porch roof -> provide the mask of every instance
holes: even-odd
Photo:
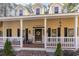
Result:
[[[66,13],[62,14],[53,14],[49,15],[51,14],[47,15],[33,15],[25,16],[21,16],[9,17],[0,17],[0,21],[11,21],[23,19],[26,20],[32,20],[37,19],[41,19],[48,18],[46,19],[59,18],[67,18],[77,16],[79,16],[79,13]]]

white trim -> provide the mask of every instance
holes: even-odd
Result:
[[[4,28],[4,22],[3,24],[3,43],[5,43],[5,41],[4,36],[5,38],[4,31],[5,31]]]
[[[44,39],[43,38],[44,34],[43,36],[43,28],[33,28],[34,32],[33,38],[34,36],[33,41],[33,43],[39,43],[35,41],[35,29],[42,29],[42,42],[41,42],[42,44]]]
[[[21,49],[23,46],[23,21],[24,20],[20,19],[20,38],[21,36],[20,44]]]
[[[48,19],[44,18],[44,36],[45,34],[44,39],[44,46],[46,49],[46,45],[47,37],[47,20]]]
[[[56,18],[61,17],[62,18],[66,18],[66,16],[69,17],[73,17],[77,15],[79,15],[79,13],[66,13],[64,14],[60,13],[62,14],[57,14],[45,15],[34,15],[24,16],[20,16],[16,17],[18,16],[12,17],[0,17],[0,21],[10,21],[18,20],[23,19],[23,20],[25,19],[22,18],[27,18],[25,20],[30,20],[39,19],[37,18],[42,19],[46,18],[44,17],[49,18]],[[7,20],[5,20],[5,19],[6,19]]]
[[[75,40],[75,47],[77,51],[78,48],[77,37],[77,32],[78,28],[77,30],[78,26],[78,16],[75,16],[75,22],[74,33],[75,38],[76,42]]]

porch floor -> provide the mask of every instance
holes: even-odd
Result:
[[[23,47],[35,48],[44,48],[44,44],[38,44],[34,43],[32,44],[23,44]]]

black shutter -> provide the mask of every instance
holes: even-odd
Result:
[[[17,29],[17,37],[20,37],[20,29]]]
[[[64,36],[67,37],[67,27],[65,27],[64,30]]]
[[[61,28],[58,28],[58,37],[62,36],[61,35]]]
[[[10,37],[12,37],[12,29],[8,29],[10,30]]]
[[[28,39],[28,28],[26,28],[26,42]]]
[[[51,35],[51,28],[48,28],[48,37],[52,36]]]
[[[6,35],[8,38],[8,28],[6,31]]]

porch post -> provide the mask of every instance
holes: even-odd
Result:
[[[2,30],[3,34],[3,43],[5,43],[5,39],[4,36],[5,38],[4,31],[4,22],[3,25],[3,32]]]
[[[23,46],[23,36],[22,38],[23,30],[23,21],[24,20],[20,19],[20,38],[21,36],[20,45],[21,49]]]
[[[47,37],[46,33],[47,31],[46,29],[47,25],[46,27],[47,20],[48,19],[44,18],[44,46],[46,49],[46,45]]]
[[[77,38],[77,33],[78,21],[78,16],[75,16],[75,25],[74,30],[75,42],[75,48],[77,51],[78,47]]]

